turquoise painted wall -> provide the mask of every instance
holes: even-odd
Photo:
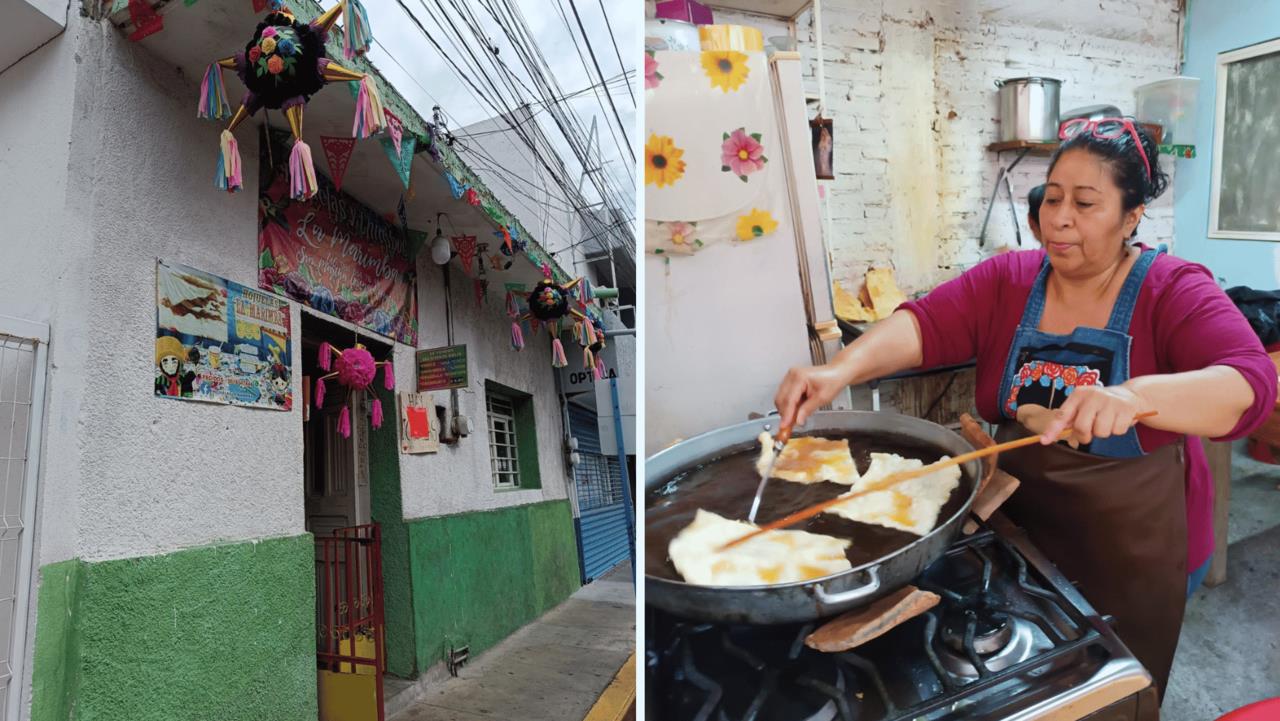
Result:
[[[1197,159],[1178,159],[1174,187],[1176,254],[1205,265],[1230,286],[1245,285],[1260,289],[1273,289],[1280,286],[1276,271],[1278,242],[1210,239],[1208,233],[1216,88],[1216,63],[1218,54],[1280,37],[1280,4],[1272,0],[1190,0],[1184,75],[1201,79],[1197,108],[1196,139]]]
[[[579,585],[578,555],[570,507],[567,499],[494,510],[409,521],[418,669],[423,670],[444,659],[450,647],[468,646],[473,655],[483,651],[567,598]]]
[[[196,548],[159,556],[93,563],[71,560],[41,568],[33,679],[32,721],[310,721],[317,718],[314,603],[314,545],[310,534],[293,537]]]

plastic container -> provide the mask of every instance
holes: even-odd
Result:
[[[701,49],[705,51],[725,51],[754,52],[763,51],[764,47],[763,35],[760,30],[754,27],[738,25],[701,25],[699,29]]]
[[[674,20],[700,25],[713,23],[713,15],[710,9],[695,0],[659,0],[656,5],[656,18]]]
[[[1195,144],[1196,122],[1196,106],[1200,80],[1196,78],[1179,76],[1158,81],[1141,86],[1136,89],[1136,106],[1135,117],[1140,121],[1160,124],[1163,128],[1163,143],[1174,145],[1191,145]]]

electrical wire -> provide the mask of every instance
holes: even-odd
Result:
[[[595,54],[594,49],[576,6],[576,0],[569,0],[569,4],[590,56],[598,77],[603,83],[604,77]],[[626,136],[626,130],[611,94],[604,93],[624,138]],[[636,160],[633,149],[627,145],[633,165]]]
[[[603,0],[597,0],[609,34],[619,65],[619,67],[628,78],[626,86],[632,103],[633,108],[638,108],[632,87],[629,78],[632,71],[627,71],[619,50],[616,39],[609,20],[609,15],[604,7]]]
[[[460,55],[461,64],[467,66],[465,71],[454,58],[449,55],[408,6],[401,0],[397,0],[397,3],[428,41],[446,61],[474,98],[491,108],[511,126],[513,131],[528,145],[538,158],[539,161],[551,176],[553,181],[566,192],[566,196],[572,199],[576,196],[576,192],[569,192],[572,187],[567,184],[562,163],[560,173],[556,172],[538,150],[532,137],[521,128],[515,125],[511,119],[511,111],[501,90],[483,75],[483,66],[470,48],[461,48],[466,51],[465,57]],[[566,128],[565,118],[557,117],[556,121],[575,153],[582,160],[583,156],[580,136],[575,137],[572,131]],[[606,203],[618,207],[626,207],[616,202],[616,187],[611,188],[607,182],[597,183],[593,177],[593,181]],[[578,211],[590,228],[594,224],[597,228],[601,225],[593,213],[585,212],[585,208],[579,208]],[[452,22],[452,18],[446,17],[446,21],[456,36],[461,36],[458,26]],[[468,71],[479,74],[487,82],[477,83],[476,79],[471,77]],[[453,37],[447,37],[449,43],[456,49],[460,48],[459,41]],[[629,241],[633,245],[635,240],[627,236],[632,235],[628,232],[623,234],[624,242]],[[516,92],[509,78],[506,82],[511,93]],[[548,108],[558,108],[559,102],[550,102]],[[444,8],[437,0],[437,7],[446,15]],[[444,26],[436,19],[437,26],[444,30]],[[533,126],[541,134],[537,124],[533,122]],[[575,201],[575,204],[584,206],[587,204]],[[396,63],[404,69],[402,64],[396,59]],[[540,50],[535,47],[535,51],[540,54]],[[544,77],[544,87],[548,87]],[[503,67],[510,74],[510,69]],[[487,83],[487,87],[480,86]],[[615,201],[610,203],[611,197]],[[524,29],[527,33],[527,24]],[[424,9],[426,4],[422,2]],[[555,95],[549,96],[554,99]]]

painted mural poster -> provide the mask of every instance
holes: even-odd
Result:
[[[266,174],[259,206],[259,287],[302,302],[321,312],[338,317],[404,343],[416,346],[418,330],[415,267],[403,232],[354,199],[336,190],[329,179],[317,173],[318,191],[308,202],[290,201],[286,164],[280,163],[275,172]]]
[[[288,301],[186,266],[157,261],[157,320],[155,350],[155,395],[190,400],[288,410],[292,408],[292,352]]]

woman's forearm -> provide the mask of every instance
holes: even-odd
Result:
[[[832,364],[841,368],[848,385],[856,385],[919,366],[923,359],[922,336],[915,315],[909,311],[899,310],[886,319],[875,324],[865,333],[844,349],[833,359]]]
[[[1158,415],[1141,421],[1146,425],[1162,430],[1212,438],[1226,435],[1234,429],[1254,401],[1254,390],[1242,374],[1233,368],[1219,365],[1182,373],[1149,375],[1133,378],[1124,384],[1142,400],[1146,411],[1156,411]]]

